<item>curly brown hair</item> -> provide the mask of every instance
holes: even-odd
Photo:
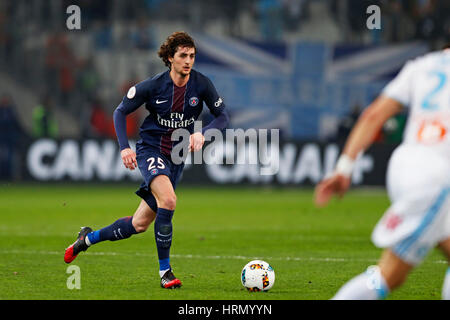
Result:
[[[171,34],[165,41],[161,46],[158,52],[158,56],[163,60],[166,66],[170,68],[171,64],[168,57],[174,57],[178,47],[183,47],[194,48],[196,52],[196,47],[194,41],[190,35],[183,31],[179,31]]]

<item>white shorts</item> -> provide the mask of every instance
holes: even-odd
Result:
[[[416,145],[401,145],[394,152],[389,162],[387,176],[387,189],[392,204],[377,224],[372,234],[372,241],[379,248],[389,248],[404,261],[412,265],[420,263],[429,251],[441,241],[450,237],[450,160],[435,152],[431,147]]]

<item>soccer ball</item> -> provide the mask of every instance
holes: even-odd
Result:
[[[272,288],[275,281],[275,273],[273,269],[267,262],[260,260],[253,260],[246,264],[242,270],[241,277],[241,281],[244,287],[248,290],[252,292],[261,291],[267,291]]]

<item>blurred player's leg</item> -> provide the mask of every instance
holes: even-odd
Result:
[[[384,251],[377,268],[372,268],[352,279],[343,286],[332,299],[335,300],[371,300],[384,299],[389,293],[391,291],[401,285],[405,280],[409,272],[413,266],[409,265],[393,254],[391,250],[388,249]]]
[[[160,175],[153,179],[150,185],[150,188],[157,201],[158,207],[154,227],[155,238],[157,249],[160,268],[161,286],[165,288],[172,288],[181,286],[181,282],[173,276],[170,263],[170,251],[172,240],[172,219],[176,204],[176,197],[171,180],[165,175]]]
[[[372,300],[383,299],[387,294],[387,289],[385,291],[379,290],[375,290],[374,288],[370,288],[369,283],[371,283],[370,275],[366,272],[353,278],[343,285],[331,300]],[[386,289],[387,287],[383,282],[384,281],[378,273],[378,276],[381,282]]]
[[[442,299],[445,300],[450,300],[450,267],[448,267],[446,273],[444,280],[442,291]]]
[[[447,269],[444,280],[442,291],[442,299],[445,300],[450,300],[450,266]],[[439,244],[439,248],[443,251],[447,258],[447,260],[449,264],[450,265],[450,237]]]
[[[385,280],[390,292],[391,291],[402,285],[406,279],[409,273],[414,266],[405,262],[396,255],[389,249],[386,249],[383,254],[378,264],[382,275]]]

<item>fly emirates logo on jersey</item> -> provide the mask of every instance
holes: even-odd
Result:
[[[183,128],[187,127],[191,125],[195,122],[195,118],[193,117],[192,117],[188,119],[184,119],[185,114],[176,112],[171,112],[169,118],[164,118],[157,114],[157,121],[159,125],[166,127],[175,129],[179,128]]]

